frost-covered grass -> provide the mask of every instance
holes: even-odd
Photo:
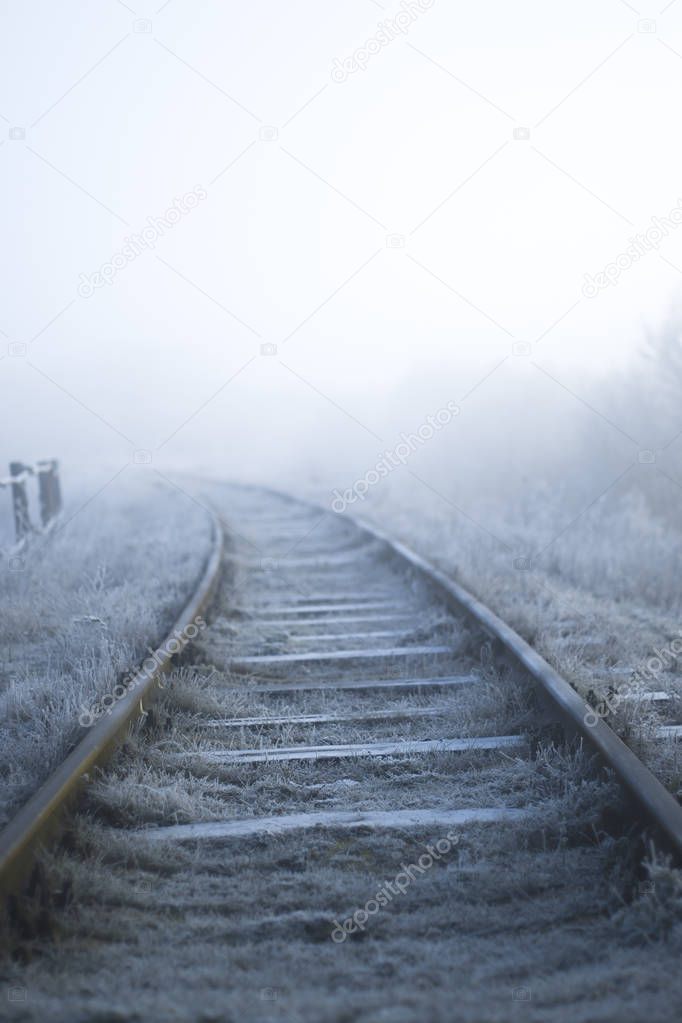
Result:
[[[604,496],[575,520],[567,508],[576,504],[575,494],[546,488],[522,491],[504,502],[490,501],[466,506],[467,517],[457,511],[457,487],[441,480],[438,494],[421,486],[410,476],[396,477],[363,504],[362,513],[418,551],[473,592],[523,636],[586,697],[596,704],[605,693],[633,688],[668,691],[672,699],[666,704],[635,704],[613,698],[606,719],[676,794],[682,791],[682,744],[654,738],[656,725],[681,720],[682,668],[674,656],[665,657],[662,669],[650,672],[646,662],[682,634],[682,531],[676,526],[674,502],[654,504],[635,486]],[[635,672],[642,673],[634,686],[632,680]]]
[[[682,743],[655,738],[657,725],[682,722],[682,666],[669,645],[682,637],[682,439],[679,395],[682,390],[682,316],[677,311],[632,366],[599,379],[561,367],[555,371],[565,388],[552,383],[549,398],[535,376],[511,361],[464,402],[456,426],[428,442],[406,467],[392,472],[349,508],[400,538],[461,582],[517,630],[594,705],[615,692],[605,717],[674,792],[682,795]],[[627,703],[618,696],[629,689],[668,692],[668,703]],[[336,480],[326,488],[315,487],[314,496],[328,508]],[[428,403],[428,393],[414,393],[411,402]]]
[[[5,557],[0,563],[0,823],[5,822],[58,763],[81,733],[78,716],[100,696],[110,693],[122,676],[137,666],[148,646],[160,642],[187,598],[204,563],[210,545],[210,519],[200,506],[166,485],[141,485],[110,487],[76,515],[80,501],[74,500],[65,510],[63,524],[47,539],[37,539],[25,552],[21,571]]]
[[[136,727],[101,776],[89,786],[71,824],[68,842],[42,857],[54,899],[47,912],[34,899],[23,906],[28,963],[2,962],[0,984],[26,992],[25,1004],[12,1007],[16,1019],[150,1019],[352,1021],[510,1021],[667,1020],[669,1005],[679,999],[680,904],[678,875],[662,862],[652,863],[653,887],[642,887],[635,874],[639,853],[630,837],[608,827],[621,807],[616,785],[596,772],[584,752],[540,741],[534,752],[478,751],[351,760],[230,765],[202,760],[206,750],[307,741],[361,740],[378,733],[377,725],[334,721],[299,732],[298,726],[215,728],[215,721],[227,717],[326,713],[437,706],[436,734],[535,730],[526,684],[495,675],[473,630],[458,628],[452,647],[483,679],[474,686],[438,692],[335,692],[333,687],[264,695],[230,667],[235,637],[227,626],[237,593],[248,608],[271,589],[268,575],[256,563],[244,578],[224,579],[211,626],[195,643],[142,728]],[[177,843],[171,834],[150,842],[145,827],[301,812],[440,808],[517,807],[528,813],[511,822],[461,827],[451,856],[435,865],[341,946],[331,938],[335,923],[353,913],[443,834],[413,828],[317,827],[295,834]],[[384,720],[382,735],[422,734],[416,714],[411,725]],[[390,576],[388,563],[370,559],[357,578]],[[406,579],[396,601],[415,596]],[[288,643],[291,627],[282,625],[277,642]],[[422,611],[430,628],[432,607],[424,600]],[[58,943],[41,941],[51,927]]]
[[[618,800],[612,785],[598,779],[582,757],[547,747],[534,760],[474,756],[464,765],[445,756],[376,765],[273,765],[249,776],[203,778],[164,767],[165,752],[186,740],[186,727],[178,728],[177,698],[188,713],[193,695],[202,693],[195,708],[205,713],[207,699],[221,703],[219,687],[191,686],[188,673],[165,692],[153,729],[132,735],[102,780],[89,788],[81,813],[74,819],[69,850],[57,849],[44,857],[55,891],[69,894],[58,916],[59,945],[25,965],[4,963],[4,988],[26,990],[26,1004],[9,1007],[12,1019],[81,1019],[294,1020],[332,1023],[427,1020],[501,1023],[517,1017],[535,1021],[665,1021],[680,992],[679,877],[662,863],[651,864],[652,887],[634,884],[626,856],[627,839],[610,839],[600,828],[602,812]],[[422,830],[365,829],[355,834],[321,828],[301,834],[192,845],[150,844],[130,835],[126,827],[238,815],[347,806],[412,805],[415,799],[458,805],[480,796],[537,807],[537,816],[507,826],[471,826],[459,834],[456,850],[371,919],[366,929],[341,946],[330,940],[334,922],[350,915],[441,835]]]

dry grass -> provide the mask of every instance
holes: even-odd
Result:
[[[137,666],[148,645],[160,641],[186,599],[206,557],[210,538],[209,520],[199,507],[168,487],[141,486],[136,489],[104,493],[69,522],[69,508],[65,509],[65,527],[27,550],[23,571],[12,571],[5,559],[0,567],[0,825],[63,758],[80,733],[79,714],[100,696],[111,692],[122,676]]]
[[[303,771],[269,772],[266,779],[198,780],[187,774],[162,774],[148,765],[173,735],[157,724],[149,742],[134,735],[105,780],[89,791],[88,805],[74,823],[69,852],[55,852],[45,861],[55,889],[71,891],[73,901],[58,914],[56,947],[22,966],[5,963],[3,986],[26,991],[26,1004],[8,1009],[10,1019],[251,1021],[288,1020],[335,1023],[428,1020],[468,1023],[501,1023],[518,1017],[538,1023],[576,1021],[670,1021],[669,1005],[682,995],[677,962],[682,946],[676,875],[661,864],[651,865],[656,888],[639,891],[620,844],[603,833],[599,815],[619,797],[580,757],[545,748],[535,763],[456,765],[443,758],[363,774],[356,782],[373,808],[415,790],[409,775],[418,774],[421,799],[457,805],[475,776],[486,796],[538,805],[537,816],[520,824],[467,827],[450,853],[341,946],[330,939],[334,924],[364,906],[377,890],[442,836],[425,832],[368,830],[352,835],[328,829],[307,834],[185,846],[141,843],[124,830],[126,824],[192,819],[332,804],[348,796],[347,769],[333,781]]]
[[[636,672],[646,671],[647,661],[679,635],[682,628],[682,533],[671,523],[673,508],[650,505],[635,488],[595,503],[567,531],[567,499],[561,491],[524,492],[508,501],[468,507],[466,512],[485,529],[464,518],[436,494],[409,481],[391,480],[382,492],[366,500],[362,512],[457,579],[512,626],[546,658],[585,697],[597,704],[602,694],[625,689]],[[676,741],[655,739],[656,725],[681,720],[682,677],[678,659],[673,657],[636,688],[667,691],[672,698],[669,704],[619,704],[617,712],[606,719],[674,792],[682,790],[682,757]],[[530,569],[518,569],[518,557],[531,555]],[[551,543],[545,554],[532,555]]]
[[[493,752],[248,765],[202,764],[201,754],[214,748],[362,738],[361,724],[332,722],[309,729],[206,728],[206,718],[419,708],[437,703],[436,731],[450,724],[460,733],[534,731],[526,688],[492,675],[476,633],[458,626],[448,634],[454,650],[448,669],[475,670],[481,680],[473,687],[435,693],[395,691],[317,691],[270,695],[224,688],[249,678],[229,674],[229,659],[237,648],[226,622],[194,646],[195,662],[176,672],[143,733],[138,729],[88,793],[64,846],[44,859],[52,890],[71,895],[52,915],[57,942],[24,942],[25,964],[5,962],[1,980],[26,992],[26,1003],[9,1007],[15,1019],[94,1020],[298,1021],[302,1023],[405,1023],[425,1019],[439,1023],[499,1023],[522,1018],[533,1023],[665,1022],[682,992],[678,963],[682,940],[679,874],[654,857],[642,876],[636,840],[612,826],[621,808],[617,789],[577,750],[556,748],[539,735],[534,757]],[[334,925],[367,904],[379,888],[442,836],[419,830],[317,828],[295,834],[206,842],[147,841],[140,827],[338,809],[342,810],[483,807],[524,807],[529,815],[512,823],[463,826],[451,851],[342,945],[331,940]],[[423,734],[416,715],[412,722],[371,724],[371,737]],[[244,566],[234,572],[233,589],[248,598]],[[258,576],[249,596],[269,591],[267,580]],[[276,642],[289,644],[291,629],[282,629]],[[443,626],[427,616],[426,630]],[[247,641],[272,639],[251,633]],[[415,642],[411,626],[404,641]]]

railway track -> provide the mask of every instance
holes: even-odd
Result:
[[[192,643],[158,710],[86,791],[68,825],[68,843],[42,856],[46,885],[57,898],[47,913],[64,949],[49,980],[31,965],[37,1012],[54,1007],[64,975],[70,982],[64,1018],[77,1019],[113,1003],[120,1019],[510,1019],[523,1007],[525,1018],[558,1019],[576,994],[561,985],[566,970],[599,999],[615,999],[621,1020],[629,1018],[614,991],[631,954],[611,918],[607,870],[615,871],[625,890],[634,875],[627,855],[646,832],[676,857],[682,852],[680,806],[602,723],[586,730],[584,703],[523,641],[466,593],[386,538],[351,521],[266,491],[214,486],[205,490],[225,524],[227,549],[214,555],[184,618],[209,601],[221,557],[224,576],[210,606],[209,627]],[[550,742],[560,731],[583,737],[617,777],[623,798],[584,755]],[[12,906],[25,927],[31,906],[44,923],[45,899],[37,893]],[[22,859],[45,833],[34,824],[32,835],[12,847]],[[89,772],[105,752],[104,723],[84,768]],[[77,787],[62,776],[49,815]],[[119,738],[134,716],[134,701],[119,710]],[[608,959],[596,976],[595,953]],[[117,979],[123,972],[131,981],[125,993]],[[659,954],[651,970],[666,967]],[[20,822],[29,830],[30,808]]]

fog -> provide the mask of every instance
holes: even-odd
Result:
[[[565,5],[494,0],[473,5],[352,0],[345,4],[158,0],[2,4],[0,91],[3,235],[0,369],[5,423],[1,461],[58,456],[69,481],[99,485],[121,470],[198,471],[292,486],[346,487],[450,401],[459,414],[413,455],[432,486],[457,475],[462,487],[503,496],[511,485],[537,477],[551,481],[573,449],[607,455],[613,476],[646,449],[671,440],[652,414],[655,403],[637,362],[644,340],[668,328],[682,270],[682,217],[677,106],[682,74],[682,4],[632,6],[623,0]]]
[[[0,1002],[19,1020],[502,1020],[569,1020],[666,1020],[680,1000],[682,724],[682,149],[682,0],[108,0],[0,0],[0,395],[0,826],[0,885],[9,909],[0,920]]]

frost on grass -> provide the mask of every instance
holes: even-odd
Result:
[[[659,651],[682,637],[682,533],[674,519],[679,518],[679,491],[645,495],[635,486],[604,497],[563,533],[571,509],[583,507],[566,488],[530,487],[504,501],[490,500],[466,508],[471,520],[454,512],[451,504],[407,481],[390,480],[384,491],[366,502],[362,512],[422,554],[470,590],[513,627],[587,699],[596,704],[613,692],[657,690],[668,692],[669,702],[657,704],[611,700],[605,718],[675,793],[682,790],[682,760],[674,741],[655,738],[656,725],[681,720],[682,670],[679,655],[670,654],[652,673],[647,667]],[[521,560],[513,552],[541,550],[547,546],[545,555]]]
[[[133,489],[107,490],[75,516],[82,500],[65,509],[63,527],[28,548],[21,572],[4,559],[0,563],[0,823],[4,823],[64,756],[82,732],[78,715],[98,698],[109,693],[126,673],[137,667],[148,645],[161,641],[199,576],[210,545],[210,521],[202,508],[169,487],[139,485]]]
[[[143,735],[133,734],[101,785],[89,788],[87,804],[74,821],[69,849],[45,854],[55,888],[72,892],[72,900],[59,915],[59,952],[23,966],[7,964],[7,980],[32,992],[23,1019],[153,1018],[333,1021],[428,1020],[501,1023],[521,1016],[536,1023],[575,1021],[668,1020],[667,1007],[680,996],[678,961],[682,940],[678,874],[653,860],[649,871],[657,886],[627,897],[633,881],[617,841],[603,832],[600,818],[620,798],[611,783],[598,779],[583,756],[545,747],[535,763],[519,759],[503,766],[488,756],[474,772],[435,756],[422,763],[386,765],[382,771],[361,767],[351,787],[347,765],[325,779],[303,767],[227,783],[171,772],[164,782],[161,768],[149,766],[159,750],[182,739],[170,717]],[[453,851],[369,921],[365,929],[340,946],[330,938],[335,924],[366,904],[376,891],[441,836],[422,830],[363,829],[352,836],[332,829],[191,846],[145,844],[126,830],[126,825],[198,817],[205,819],[254,810],[254,799],[283,808],[300,797],[317,806],[346,798],[358,786],[378,806],[390,787],[392,804],[402,802],[401,772],[419,775],[421,799],[454,804],[474,780],[488,792],[496,775],[502,792],[538,807],[537,817],[502,827],[476,826],[463,830]],[[163,698],[172,712],[172,693]]]
[[[338,714],[406,710],[408,719],[373,721],[363,731],[390,737],[422,734],[423,721],[415,711],[431,705],[437,734],[534,732],[528,689],[520,681],[497,676],[467,629],[451,633],[452,659],[475,665],[478,684],[436,692],[320,689],[263,693],[246,674],[231,673],[232,636],[224,624],[193,644],[194,667],[185,659],[149,716],[144,730],[136,727],[106,770],[88,787],[65,844],[43,860],[53,890],[72,894],[54,914],[60,944],[24,968],[9,963],[6,978],[31,992],[24,1021],[43,1018],[249,1020],[282,1019],[374,1023],[421,1019],[480,1023],[522,1018],[543,1023],[666,1019],[666,1004],[679,998],[680,927],[675,873],[662,865],[659,906],[646,907],[647,891],[629,905],[636,882],[634,842],[609,826],[619,807],[619,790],[579,751],[538,740],[536,754],[474,751],[339,761],[224,765],[202,761],[202,753],[218,748],[363,738],[362,722]],[[176,842],[167,833],[152,843],[145,831],[168,825],[302,812],[492,807],[524,808],[529,814],[506,824],[462,826],[451,852],[341,946],[332,937],[336,921],[349,917],[441,835],[417,828],[358,828],[353,834],[322,826],[287,835],[257,834],[241,840]],[[328,716],[305,732],[296,723],[272,729],[260,723],[221,728],[220,719],[288,714]],[[666,934],[649,941],[664,913]],[[287,644],[294,634],[287,625],[278,641]]]
[[[558,377],[565,386],[526,371],[520,360],[509,359],[464,402],[458,421],[422,447],[414,461],[414,472],[398,469],[349,506],[349,513],[367,518],[414,548],[467,587],[512,626],[586,697],[619,689],[682,634],[682,455],[679,396],[682,391],[682,317],[678,308],[665,328],[650,340],[648,355],[620,371],[612,369],[601,380],[561,368]],[[674,698],[666,705],[621,707],[612,724],[674,792],[682,791],[681,755],[672,742],[655,739],[655,725],[682,722],[682,665],[675,655],[643,682],[644,689],[664,690]],[[400,427],[405,429],[405,410],[432,402],[430,381],[410,380],[410,393],[395,399]],[[308,492],[328,508],[333,487],[340,485],[337,473],[325,483],[309,483]]]

